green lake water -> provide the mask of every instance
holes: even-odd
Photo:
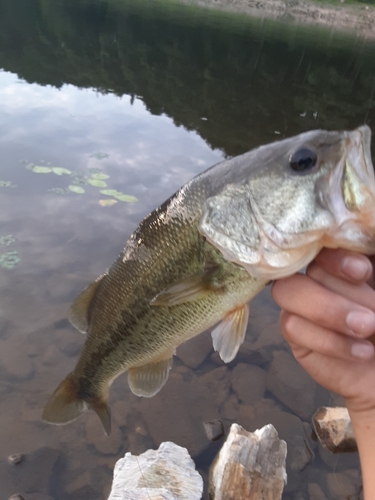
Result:
[[[361,485],[357,455],[332,455],[319,449],[311,437],[310,419],[314,409],[324,404],[341,404],[340,398],[310,383],[312,408],[299,411],[298,404],[276,397],[268,384],[250,404],[239,396],[239,374],[245,365],[257,366],[259,378],[273,370],[275,359],[289,352],[277,328],[278,312],[268,289],[253,301],[247,339],[237,358],[225,368],[210,349],[209,335],[194,339],[175,360],[170,380],[159,394],[148,401],[133,396],[123,375],[111,387],[110,402],[114,417],[114,433],[106,439],[95,416],[91,411],[68,426],[52,426],[41,422],[42,408],[58,383],[75,366],[84,337],[67,322],[68,308],[78,293],[110,265],[142,218],[193,176],[221,160],[244,152],[256,146],[315,128],[350,129],[366,122],[375,132],[375,43],[331,28],[314,28],[206,10],[167,2],[115,0],[0,0],[0,500],[19,492],[27,500],[99,500],[108,497],[114,463],[128,451],[138,454],[169,439],[188,448],[207,484],[208,469],[222,442],[209,443],[202,430],[202,421],[220,418],[227,429],[234,420],[251,431],[272,421],[292,450],[295,436],[314,453],[304,468],[288,462],[288,480],[283,499],[310,500],[311,484],[317,484],[328,498],[335,498],[335,479],[350,478],[350,499],[359,498]],[[7,456],[23,452],[26,458],[18,465],[9,465]],[[104,207],[104,200],[115,199],[101,190],[117,190],[117,203]]]

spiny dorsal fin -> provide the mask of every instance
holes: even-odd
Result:
[[[158,393],[167,381],[170,370],[172,366],[172,356],[169,351],[167,358],[158,360],[136,368],[129,369],[128,378],[129,387],[134,394],[138,396],[151,397]]]
[[[82,333],[87,333],[89,325],[88,322],[88,315],[89,307],[99,285],[105,273],[97,278],[94,282],[87,286],[78,296],[74,301],[70,309],[69,316],[69,320],[74,327],[78,329]]]
[[[214,350],[219,352],[221,359],[226,363],[227,363],[233,360],[237,353],[239,348],[243,342],[245,337],[248,322],[249,312],[249,305],[247,304],[234,310],[225,317],[215,328],[211,333]]]

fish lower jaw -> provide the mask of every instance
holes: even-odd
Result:
[[[340,225],[340,227],[330,233],[325,235],[322,239],[322,246],[335,249],[337,248],[341,248],[370,255],[375,254],[375,217],[369,218],[362,223],[358,223],[358,221],[352,220],[347,221]]]
[[[280,249],[276,254],[267,254],[265,251],[261,256],[260,261],[255,265],[242,264],[249,273],[256,278],[260,279],[271,280],[280,279],[291,275],[299,271],[309,264],[323,247],[319,240],[306,246],[293,249]]]

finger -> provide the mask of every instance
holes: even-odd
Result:
[[[291,277],[276,281],[272,288],[272,294],[274,299],[281,308],[289,312],[305,318],[322,327],[352,336],[368,337],[375,332],[375,313],[372,311],[360,305],[354,303],[346,298],[331,291],[305,275],[298,274]]]
[[[352,283],[327,273],[316,261],[309,266],[306,272],[307,275],[326,288],[333,292],[335,292],[358,304],[375,312],[375,291],[366,283]]]
[[[325,248],[317,255],[316,260],[320,267],[329,273],[337,277],[342,278],[351,282],[364,282],[370,279],[373,271],[371,262],[367,257],[361,254],[342,249],[331,249]]]
[[[368,361],[374,357],[374,347],[372,343],[366,340],[355,340],[328,329],[318,326],[303,318],[283,311],[280,317],[280,322],[283,335],[286,340],[292,347],[300,360],[312,351],[328,357],[333,358],[350,361]]]

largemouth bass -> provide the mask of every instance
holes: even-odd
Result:
[[[45,407],[42,419],[53,424],[65,424],[75,419],[89,407],[97,413],[108,435],[110,431],[110,411],[107,403],[110,383],[122,372],[128,371],[128,381],[133,394],[150,398],[161,389],[167,380],[177,346],[211,327],[214,348],[226,363],[233,359],[244,339],[249,315],[249,302],[269,281],[290,275],[307,265],[323,247],[351,249],[369,254],[375,253],[375,181],[370,151],[371,131],[366,125],[354,131],[330,132],[317,130],[257,148],[247,153],[216,165],[192,179],[162,205],[147,216],[130,237],[118,258],[108,270],[82,292],[71,306],[70,320],[77,329],[88,335],[76,367],[58,387]]]

